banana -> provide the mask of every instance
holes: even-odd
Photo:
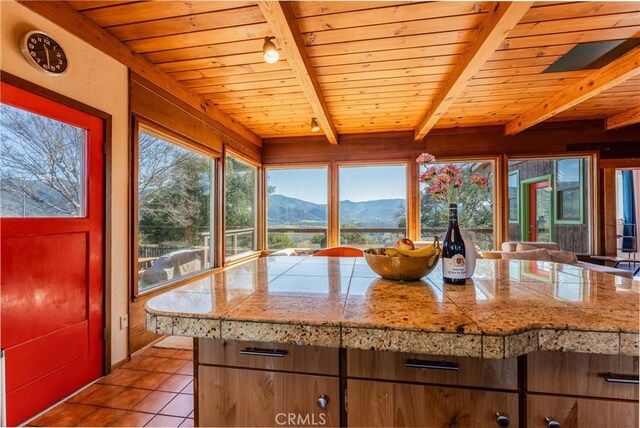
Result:
[[[416,250],[402,250],[395,248],[386,248],[385,252],[388,256],[395,257],[399,256],[418,257],[423,257],[436,255],[440,253],[440,249],[434,244],[429,245]]]

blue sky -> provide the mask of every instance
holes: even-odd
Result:
[[[406,166],[374,166],[370,167],[340,167],[340,200],[347,199],[356,202],[380,199],[406,198]],[[318,169],[272,169],[268,171],[268,185],[277,187],[275,193],[308,201],[323,204],[327,204],[327,168]]]

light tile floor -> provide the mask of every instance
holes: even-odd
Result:
[[[28,426],[76,426],[183,427],[194,427],[193,368],[192,351],[187,350],[153,347],[103,378],[30,422]]]

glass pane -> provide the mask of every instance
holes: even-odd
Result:
[[[519,213],[519,181],[517,172],[509,174],[508,183],[508,189],[509,209],[508,214],[510,222],[517,222]]]
[[[547,242],[551,241],[551,199],[550,188],[536,188],[536,242]]]
[[[157,285],[210,267],[212,242],[211,237],[211,196],[213,169],[213,161],[202,155],[179,146],[142,130],[139,135],[138,226],[138,263],[139,291],[144,291]]]
[[[508,160],[509,173],[518,174],[519,186],[522,191],[517,220],[510,218],[508,226],[508,240],[517,242],[533,240],[542,241],[551,241],[558,244],[562,250],[583,254],[588,254],[591,250],[591,219],[590,204],[583,204],[582,200],[589,194],[591,184],[589,181],[590,157],[560,157],[553,158]],[[534,183],[547,182],[545,186],[548,196],[548,208],[544,206],[544,222],[540,222],[537,201],[539,192],[532,188]],[[532,235],[534,231],[538,232],[536,236]]]
[[[0,108],[0,213],[2,217],[84,217],[84,163],[87,134],[83,129],[4,104]]]
[[[581,159],[565,159],[557,161],[556,168],[556,172],[558,215],[558,220],[573,221],[580,221],[580,198],[581,176],[580,172],[581,166]]]
[[[494,165],[492,161],[470,161],[472,162],[440,163],[434,163],[426,167],[421,166],[421,174],[425,172],[430,166],[435,167],[437,172],[441,171],[443,167],[450,165],[460,170],[460,176],[463,183],[454,202],[458,203],[458,215],[460,227],[470,236],[478,247],[483,250],[492,250],[494,245],[494,187],[493,183]],[[420,183],[420,199],[421,233],[422,239],[430,240],[437,235],[442,241],[448,225],[448,204],[432,194],[433,184]],[[472,183],[472,176],[485,177],[486,185]]]
[[[406,165],[394,165],[392,166],[353,167],[339,167],[340,227],[340,245],[367,248],[373,246],[393,246],[397,239],[406,235]]]
[[[267,197],[268,249],[297,248],[325,248],[327,241],[327,168],[302,168],[298,169],[270,169],[267,173]]]
[[[227,156],[225,178],[226,205],[225,222],[226,227],[225,242],[225,257],[231,257],[243,253],[255,250],[256,194],[256,185],[257,169],[253,166],[231,156]]]

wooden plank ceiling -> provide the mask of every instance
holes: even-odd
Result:
[[[495,2],[295,2],[290,5],[294,17],[295,33],[301,34],[319,90],[337,134],[407,130],[417,130],[440,91],[445,90],[456,70],[495,8]],[[268,64],[262,60],[263,37],[276,34],[255,1],[146,1],[142,2],[68,1],[71,6],[197,94],[208,100],[262,138],[311,135],[310,120],[315,114],[296,67],[291,67],[282,48],[280,62]],[[498,45],[464,83],[462,90],[441,114],[433,128],[487,125],[503,125],[514,120],[594,72],[590,70],[543,73],[546,68],[579,43],[640,37],[640,2],[534,2]],[[605,119],[640,107],[640,78],[636,76],[555,115],[547,120]]]

